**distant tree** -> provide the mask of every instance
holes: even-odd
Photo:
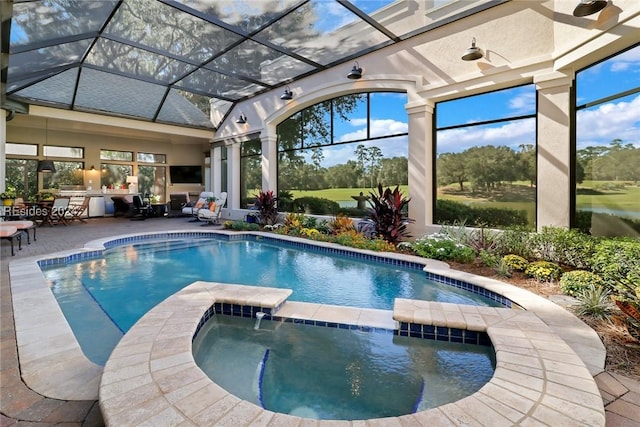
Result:
[[[458,184],[460,191],[464,191],[464,182],[468,181],[467,165],[464,153],[444,153],[438,156],[436,165],[438,185],[445,186],[454,183]]]

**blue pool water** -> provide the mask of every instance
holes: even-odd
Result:
[[[169,296],[197,280],[294,289],[289,300],[369,308],[392,309],[395,297],[478,305],[499,306],[496,302],[482,296],[447,285],[428,280],[422,270],[361,261],[343,256],[331,256],[310,250],[299,250],[273,244],[248,240],[236,241],[196,238],[155,241],[116,247],[105,251],[103,257],[55,266],[42,267],[44,274],[83,350],[89,359],[103,365],[120,338],[145,313]]]
[[[474,393],[491,379],[495,368],[495,355],[492,346],[462,344],[398,336],[388,332],[371,332],[262,320],[258,329],[254,330],[255,319],[217,315],[210,319],[194,341],[194,358],[199,367],[217,384],[239,397],[271,411],[318,419],[334,419],[351,420],[399,416],[443,405]]]

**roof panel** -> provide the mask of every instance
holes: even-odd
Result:
[[[46,0],[33,2],[17,3],[13,4],[13,15],[10,41],[11,47],[24,47],[32,44],[55,39],[99,30],[113,10],[118,1],[114,0],[89,1],[67,0]]]
[[[192,8],[211,16],[214,16],[228,24],[234,26],[247,33],[251,33],[278,18],[284,13],[295,5],[300,3],[301,0],[217,0],[213,2],[210,0],[186,0],[182,3]]]
[[[96,111],[103,111],[148,119],[153,118],[162,100],[166,90],[164,86],[145,82],[126,77],[84,67],[81,73],[75,105],[80,108]]]
[[[46,103],[53,103],[68,108],[71,106],[78,72],[78,68],[73,68],[60,73],[15,92],[16,96]]]
[[[391,42],[389,38],[362,20],[356,15],[338,3],[319,0],[312,0],[259,33],[257,37],[263,38],[276,45],[290,49],[296,53],[318,63],[325,65],[332,63],[341,58],[347,57],[381,44]]]
[[[61,44],[34,50],[30,50],[10,56],[9,67],[9,75],[11,79],[20,79],[25,72],[32,73],[36,73],[40,71],[44,71],[64,65],[79,63],[90,45],[91,40],[83,40],[75,42]]]
[[[261,91],[265,89],[265,87],[257,84],[248,82],[235,77],[223,74],[202,68],[197,70],[180,81],[176,83],[176,86],[187,89],[191,89],[195,92],[208,93],[212,96],[234,101]]]
[[[210,107],[209,98],[182,90],[172,89],[167,97],[157,118],[158,121],[180,124],[187,124],[193,126],[214,128],[210,121],[209,114]]]
[[[164,83],[170,83],[174,81],[195,69],[196,65],[191,65],[174,59],[132,46],[105,39],[100,39],[92,49],[90,53],[87,57],[86,62],[109,70],[113,70],[124,74],[151,79]]]
[[[112,34],[117,37],[129,40],[137,44],[166,52],[179,57],[183,57],[196,62],[204,62],[230,45],[242,38],[238,35],[159,2],[154,0],[137,0],[124,2],[105,30],[105,34]]]
[[[251,40],[247,40],[225,54],[208,64],[206,68],[216,68],[226,73],[233,74],[240,74],[251,79],[261,81],[270,85],[276,85],[282,82],[307,72],[311,71],[314,67],[304,62],[283,54],[266,46]]]

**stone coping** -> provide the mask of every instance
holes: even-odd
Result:
[[[450,426],[461,425],[496,426],[537,424],[560,425],[605,426],[604,405],[595,381],[582,361],[569,346],[532,312],[488,307],[472,307],[453,304],[397,299],[393,312],[393,319],[410,323],[429,322],[448,326],[448,314],[488,334],[496,351],[496,370],[491,380],[477,392],[461,400],[413,414],[377,419],[355,421],[315,420],[315,426],[382,426],[425,425]],[[272,412],[232,395],[209,379],[195,364],[192,351],[192,338],[205,312],[219,299],[233,301],[235,295],[246,291],[233,286],[198,281],[175,294],[154,308],[135,324],[115,348],[105,367],[100,388],[100,405],[106,425],[144,425],[251,426],[260,425],[297,426],[310,421],[294,416]],[[330,320],[370,326],[367,315],[381,328],[394,323],[385,310],[365,310],[314,304],[285,302],[277,315],[295,314],[297,318],[313,320]]]
[[[242,233],[220,230],[200,231],[194,232],[191,228],[161,233],[133,233],[90,241],[83,248],[58,252],[53,254],[19,259],[10,262],[9,269],[13,302],[17,344],[23,380],[31,389],[45,396],[65,400],[96,400],[103,367],[90,362],[82,351],[55,298],[46,283],[44,275],[37,262],[57,258],[61,258],[99,252],[114,241],[164,234],[201,235],[218,233],[233,236],[248,234],[331,248],[380,256],[385,256],[402,261],[422,263],[426,272],[465,281],[480,286],[507,297],[520,306],[535,313],[577,353],[587,366],[593,376],[603,370],[606,353],[603,345],[594,331],[566,310],[546,299],[527,291],[502,282],[449,269],[447,263],[401,254],[382,254],[370,251],[361,251],[323,242],[312,242],[306,239],[260,232]]]

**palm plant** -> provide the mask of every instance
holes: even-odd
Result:
[[[278,219],[277,201],[278,199],[272,190],[267,191],[262,191],[256,195],[255,207],[257,210],[257,215],[258,222],[262,225],[272,225],[276,223]]]
[[[370,196],[369,203],[371,207],[368,216],[367,221],[373,225],[376,235],[393,244],[397,244],[404,238],[411,237],[407,229],[407,224],[414,222],[404,214],[411,198],[405,198],[397,185],[393,191],[389,188],[383,189],[381,184],[378,184],[378,193],[370,192]]]

